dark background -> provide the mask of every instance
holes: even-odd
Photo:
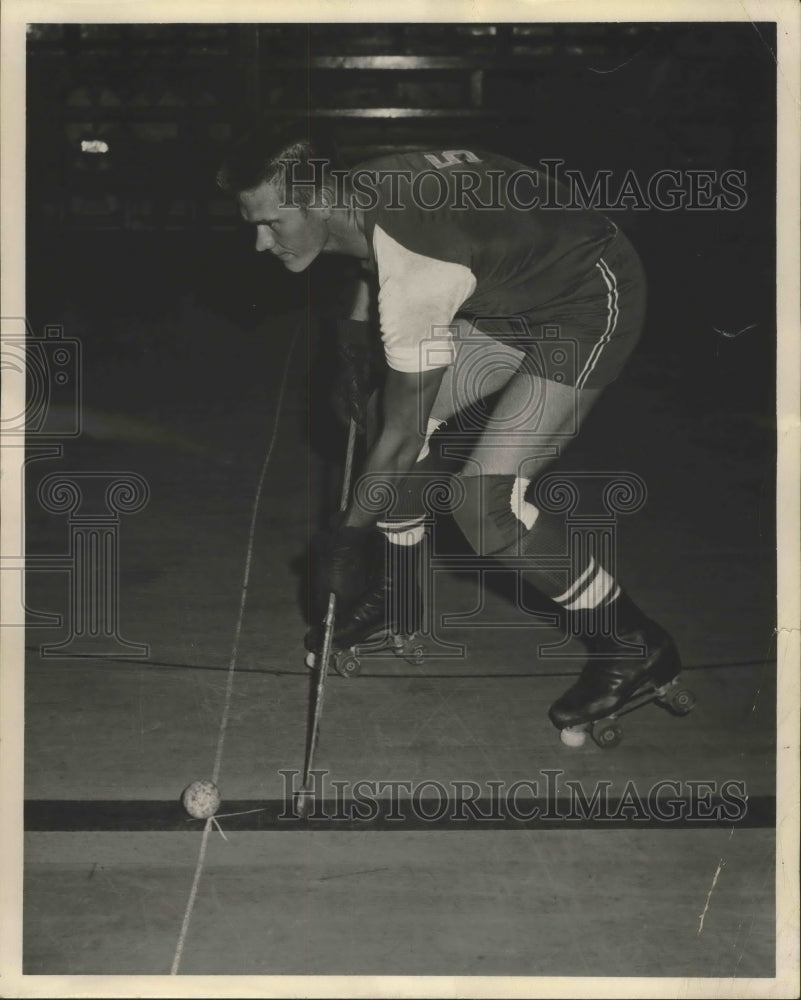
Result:
[[[679,350],[693,352],[692,379],[706,382],[745,371],[750,396],[759,382],[762,403],[769,403],[773,382],[775,103],[775,26],[771,24],[591,24],[160,25],[156,24],[30,25],[28,36],[28,303],[32,323],[67,322],[76,309],[106,326],[97,339],[113,343],[115,320],[154,317],[191,298],[247,327],[307,301],[308,277],[291,278],[251,252],[250,237],[237,223],[232,204],[215,187],[215,173],[230,137],[262,115],[274,120],[307,115],[334,130],[347,162],[394,149],[483,147],[532,163],[554,156],[588,175],[609,168],[618,182],[630,168],[644,181],[660,168],[745,170],[749,203],[741,211],[617,211],[613,214],[641,251],[649,273],[652,314],[645,341],[673,369]],[[341,264],[324,259],[312,273],[316,309],[336,308]],[[722,345],[712,327],[733,331],[758,322],[760,334]],[[102,139],[110,146],[107,156],[81,153],[83,139]]]

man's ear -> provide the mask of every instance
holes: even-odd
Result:
[[[320,213],[321,218],[326,219],[330,218],[335,200],[334,190],[324,185],[315,195],[313,205]]]

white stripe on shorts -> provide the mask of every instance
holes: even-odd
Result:
[[[603,349],[609,341],[616,327],[619,314],[619,299],[616,279],[614,274],[602,257],[596,264],[607,287],[607,304],[608,312],[606,328],[603,335],[593,349],[576,382],[576,388],[583,388],[597,364]]]

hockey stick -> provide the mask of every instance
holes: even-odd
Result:
[[[329,595],[328,605],[324,625],[324,636],[314,693],[314,707],[308,739],[302,786],[298,794],[298,812],[301,819],[307,815],[309,801],[311,796],[310,777],[319,736],[319,726],[323,708],[325,685],[327,677],[335,624],[336,606],[336,596],[332,591]],[[344,512],[348,506],[357,432],[357,424],[351,419],[349,429],[339,512]]]

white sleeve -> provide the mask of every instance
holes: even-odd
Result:
[[[373,234],[373,245],[378,269],[379,285],[379,317],[387,364],[396,371],[413,373],[431,370],[452,364],[455,354],[451,325],[455,314],[476,288],[476,278],[466,265],[436,259],[408,250],[376,225]]]

